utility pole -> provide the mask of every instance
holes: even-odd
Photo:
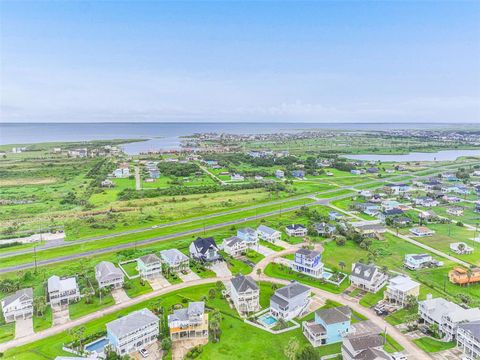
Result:
[[[36,245],[34,245],[34,262],[35,272],[37,272],[37,262],[36,249]]]

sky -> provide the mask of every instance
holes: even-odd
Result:
[[[0,122],[204,121],[241,122],[443,122],[480,123],[480,1],[403,2],[397,1],[236,2],[86,1],[0,1]]]

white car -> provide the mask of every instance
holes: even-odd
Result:
[[[149,355],[148,351],[146,349],[142,349],[138,352],[142,355],[143,358],[147,358]]]

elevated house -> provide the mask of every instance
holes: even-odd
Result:
[[[253,248],[253,247],[257,247],[258,243],[258,236],[257,232],[253,229],[248,227],[237,230],[237,237],[238,237],[246,242],[247,246]]]
[[[329,224],[325,222],[321,222],[319,223],[315,223],[313,226],[314,231],[320,236],[325,237],[331,237],[336,231],[336,227],[333,225]]]
[[[468,245],[464,242],[458,242],[454,243],[451,243],[450,246],[450,250],[457,254],[462,255],[467,254],[471,254],[474,250],[473,248]]]
[[[33,288],[27,288],[25,289],[17,290],[15,293],[4,298],[0,303],[5,321],[7,323],[15,321],[18,319],[25,319],[33,317]]]
[[[307,309],[310,302],[310,288],[297,282],[293,282],[275,291],[274,295],[270,299],[270,312],[274,317],[288,321],[298,316]]]
[[[398,184],[386,184],[384,188],[384,191],[387,193],[395,195],[399,195],[403,193],[407,192],[410,190],[410,186],[406,184],[402,183]]]
[[[457,346],[462,352],[465,358],[464,360],[475,360],[480,359],[480,320],[475,321],[471,321],[459,324],[457,328],[457,333],[456,338],[457,342]]]
[[[419,294],[420,290],[420,284],[412,280],[408,277],[399,275],[390,279],[388,284],[384,293],[384,299],[391,303],[392,303],[403,308],[408,303],[408,299],[411,297],[418,299]]]
[[[465,322],[472,321],[476,321],[480,320],[480,308],[475,308],[465,309],[454,303],[441,298],[433,298],[429,293],[426,300],[418,302],[418,313],[421,320],[427,325],[436,324],[445,341],[452,341],[456,337],[458,325]]]
[[[300,178],[301,179],[305,177],[305,172],[302,170],[295,170],[293,171],[292,172],[292,176],[296,178]]]
[[[392,219],[392,223],[394,226],[403,227],[411,225],[412,221],[409,217],[403,216],[399,216],[401,217],[396,217]]]
[[[245,180],[244,176],[243,176],[239,174],[236,173],[231,175],[231,181],[243,181]]]
[[[187,256],[177,249],[168,249],[160,251],[161,262],[167,266],[170,272],[175,273],[189,270],[189,259]]]
[[[351,309],[347,306],[342,306],[340,307],[316,310],[314,320],[306,321],[302,322],[302,332],[312,345],[314,347],[340,342],[350,333],[351,321]]]
[[[228,238],[225,238],[222,244],[222,247],[226,254],[231,255],[231,256],[236,257],[240,256],[246,252],[249,247],[246,241],[243,239],[237,236],[232,236]]]
[[[368,237],[379,238],[387,231],[386,227],[380,224],[368,223],[366,224],[361,224],[359,225],[353,224],[354,228],[355,231],[364,237]]]
[[[63,278],[54,275],[48,279],[47,284],[48,299],[51,306],[57,306],[66,305],[72,302],[78,301],[80,298],[80,293],[78,285],[75,277]]]
[[[430,197],[421,197],[413,199],[413,203],[418,206],[429,207],[435,207],[439,205],[439,201],[436,200]]]
[[[259,301],[260,297],[260,290],[258,286],[250,276],[238,275],[231,279],[230,296],[233,303],[239,314],[245,314],[255,312],[260,309],[260,305]]]
[[[435,231],[423,226],[419,226],[421,227],[416,227],[409,230],[412,235],[419,237],[432,236],[435,232]]]
[[[283,179],[285,178],[285,174],[284,171],[278,169],[278,170],[275,171],[275,177],[278,179]]]
[[[352,272],[349,278],[352,285],[360,289],[370,292],[375,293],[385,286],[388,279],[388,276],[382,272],[374,265],[368,265],[360,263],[352,263]]]
[[[212,237],[204,238],[199,237],[193,242],[189,245],[189,250],[191,257],[197,260],[204,262],[214,262],[222,260],[221,255],[219,252],[219,249],[215,241]]]
[[[468,285],[478,283],[480,283],[480,267],[470,268],[472,269],[466,269],[458,266],[450,270],[448,275],[449,277],[449,281],[455,284],[460,285]]]
[[[417,270],[430,266],[430,265],[433,261],[433,259],[431,255],[427,254],[406,254],[404,260],[404,266],[409,269],[412,270]]]
[[[291,263],[291,267],[293,271],[299,272],[318,279],[323,277],[324,265],[321,260],[321,252],[307,249],[301,248],[294,254],[294,259]]]
[[[106,324],[107,332],[107,337],[111,347],[118,355],[123,356],[127,355],[135,351],[138,351],[155,342],[159,334],[159,318],[148,309],[144,308],[112,321]]]
[[[96,265],[95,270],[95,277],[97,281],[100,288],[108,287],[117,288],[122,288],[124,281],[124,273],[118,268],[113,265],[113,263],[105,261],[103,261]]]
[[[257,229],[258,238],[268,242],[274,243],[280,240],[281,240],[281,232],[264,225],[260,225]]]
[[[432,210],[427,210],[429,211],[421,211],[418,215],[420,221],[427,222],[431,222],[436,220],[439,218],[437,214]]]
[[[385,221],[390,218],[391,219],[395,217],[399,217],[403,215],[404,213],[404,211],[398,208],[392,208],[384,210],[378,214],[378,218],[383,221]]]
[[[162,267],[160,258],[154,254],[149,254],[141,257],[137,259],[137,269],[142,279],[152,279],[160,277],[162,273]]]
[[[335,221],[342,220],[344,217],[344,215],[340,213],[334,211],[330,211],[329,214],[329,219],[333,221]]]
[[[454,216],[462,216],[464,212],[464,209],[462,207],[454,206],[456,207],[451,207],[447,208],[446,212],[451,215]]]
[[[184,308],[176,310],[172,314],[168,315],[168,324],[170,332],[170,337],[172,341],[191,339],[203,339],[208,338],[208,314],[205,313],[205,306],[204,302],[189,302],[187,308]]]
[[[307,228],[304,226],[300,224],[293,224],[285,227],[285,230],[288,236],[293,237],[302,237],[306,235],[307,233]]]
[[[375,334],[356,334],[347,336],[343,341],[341,349],[342,359],[345,360],[393,360],[392,356],[391,356],[382,349],[385,343],[385,339],[381,335]]]

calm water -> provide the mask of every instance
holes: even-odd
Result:
[[[345,155],[344,157],[351,159],[358,160],[389,162],[404,162],[408,161],[412,162],[419,161],[452,161],[462,156],[480,156],[480,149],[478,150],[449,150],[439,151],[435,153],[429,153],[413,152],[408,154],[402,155],[375,155],[371,154],[367,155]]]

